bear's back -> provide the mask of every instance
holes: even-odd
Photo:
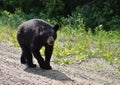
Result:
[[[30,43],[33,38],[34,35],[37,34],[38,34],[43,31],[47,30],[52,29],[52,26],[43,20],[39,19],[32,19],[30,20],[29,20],[23,23],[18,27],[17,36],[18,41],[20,41],[22,43]]]
[[[52,25],[47,23],[47,22],[41,19],[32,19],[30,20],[29,20],[21,24],[18,28],[19,29],[21,29],[21,27],[24,27],[24,30],[31,29],[35,30],[37,28],[46,30],[44,29],[51,29],[52,27]]]

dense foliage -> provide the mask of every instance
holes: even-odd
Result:
[[[5,20],[4,21],[6,20],[6,22],[10,20],[11,19],[7,20],[8,17],[12,15],[15,16],[12,18],[17,17],[14,19],[17,19],[18,21],[17,23],[20,23],[21,21],[22,20],[25,20],[31,18],[39,18],[37,17],[44,19],[48,19],[56,21],[64,24],[66,22],[62,22],[65,20],[61,20],[64,18],[71,19],[70,17],[73,17],[72,22],[76,22],[74,18],[76,18],[76,17],[79,13],[83,19],[83,22],[86,27],[86,30],[88,30],[88,28],[91,28],[93,32],[96,30],[94,30],[97,26],[102,25],[105,30],[109,30],[120,29],[120,4],[120,0],[84,0],[0,0],[0,10],[2,10],[1,13],[3,15],[6,13],[4,12],[8,12],[8,15],[6,16],[5,14],[4,18],[7,17]],[[15,23],[13,21],[9,23],[11,23],[15,25]],[[19,15],[16,15],[16,11],[18,13],[19,10]],[[24,15],[28,15],[29,16],[24,16]],[[19,20],[18,19],[22,19],[21,20]]]

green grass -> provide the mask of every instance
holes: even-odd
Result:
[[[119,34],[120,32],[114,31],[104,32],[106,31],[101,30],[99,26],[98,25],[95,36],[89,31],[87,34],[85,31],[77,30],[71,30],[67,27],[62,28],[62,29],[58,34],[58,39],[57,39],[54,51],[54,56],[56,56],[56,58],[55,63],[64,64],[68,64],[80,62],[80,61],[85,59],[98,57],[102,57],[106,60],[110,62],[110,64],[117,63],[115,62],[119,63],[120,59],[120,39]]]
[[[16,30],[11,28],[9,25],[4,25],[0,23],[0,41],[5,42],[12,42],[13,44],[12,45],[16,47],[18,47],[18,44],[16,38]]]
[[[61,29],[62,30],[58,31],[58,37],[55,44],[53,56],[54,56],[54,63],[59,64],[72,64],[81,62],[83,60],[91,58],[101,57],[106,60],[112,64],[116,63],[120,64],[120,38],[119,36],[120,32],[118,31],[108,31],[110,32],[103,31],[101,26],[98,26],[96,29],[96,34],[93,35],[90,30],[87,34],[82,28],[78,29],[70,29],[69,26],[66,25],[65,27],[61,27]],[[0,24],[0,41],[1,41],[5,42],[10,41],[14,44],[12,45],[18,47],[18,44],[16,38],[16,29],[12,29],[10,26],[6,25],[4,25]],[[43,55],[44,48],[42,51],[41,51]],[[118,73],[120,73],[119,69],[118,68]]]

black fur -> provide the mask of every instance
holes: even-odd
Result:
[[[52,68],[50,65],[50,61],[53,50],[54,44],[53,45],[49,45],[47,42],[48,37],[51,36],[54,38],[54,42],[57,37],[57,31],[59,27],[59,25],[58,24],[53,27],[51,25],[44,21],[40,19],[32,19],[30,20],[29,20],[21,24],[18,28],[17,35],[17,39],[20,46],[22,50],[21,59],[21,63],[24,64],[28,64],[29,67],[37,67],[35,66],[37,65],[33,64],[32,53],[37,60],[41,68],[49,70],[49,69],[53,69]],[[44,46],[45,48],[45,61],[42,57],[40,53],[40,49]]]

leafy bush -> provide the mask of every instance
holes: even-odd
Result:
[[[95,32],[95,28],[100,25],[102,24],[105,31],[106,30],[120,30],[120,24],[119,26],[120,19],[119,12],[117,13],[115,12],[119,10],[119,7],[118,10],[114,9],[118,7],[114,4],[116,4],[118,2],[116,1],[111,0],[111,2],[108,0],[103,3],[101,3],[102,7],[97,4],[90,7],[91,6],[86,5],[81,8],[82,7],[77,7],[75,11],[75,12],[80,13],[83,18],[86,28],[87,27],[91,28],[93,32]]]
[[[17,28],[17,27],[21,22],[25,21],[25,16],[23,15],[26,15],[22,12],[20,11],[22,10],[18,10],[18,12],[17,10],[15,14],[10,13],[6,11],[1,12],[1,17],[0,21],[4,24],[11,26],[13,28]]]
[[[44,0],[46,1],[38,0],[30,0],[26,2],[25,4],[26,0],[19,0],[21,1],[11,0],[7,1],[5,0],[1,0],[0,3],[0,8],[3,16],[2,17],[4,16],[5,17],[1,19],[8,24],[12,25],[14,27],[15,24],[16,26],[24,20],[26,20],[32,18],[38,18],[38,17],[46,20],[49,19],[53,21],[54,20],[60,22],[62,21],[60,20],[64,18],[63,17],[68,19],[67,21],[68,22],[72,24],[73,22],[78,23],[80,22],[78,21],[76,21],[77,18],[77,20],[81,19],[82,23],[85,24],[86,27],[91,29],[94,33],[96,27],[102,24],[105,31],[106,30],[116,30],[120,29],[120,24],[119,26],[120,18],[120,4],[119,6],[120,1],[118,0],[99,0],[101,1],[95,0],[71,0],[67,1],[63,0]],[[66,22],[62,22],[65,23],[67,23]],[[73,25],[76,26],[76,25],[77,24]],[[72,25],[71,25],[72,27],[74,26]],[[87,31],[89,30],[87,29],[86,29]],[[67,18],[71,18],[69,19]],[[76,28],[78,28],[77,26]],[[79,15],[81,16],[78,16]],[[18,22],[15,22],[16,21]]]
[[[84,30],[85,27],[83,22],[83,18],[82,18],[80,13],[75,13],[77,12],[73,13],[71,14],[73,15],[66,17],[68,18],[63,18],[61,19],[62,23],[60,23],[64,26],[68,25],[70,27],[67,29],[72,29],[79,30],[77,29]]]
[[[0,18],[1,16],[0,22],[5,25],[8,25],[15,29],[17,29],[18,25],[19,25],[23,22],[27,20],[35,18],[38,19],[38,18],[48,21],[50,23],[55,24],[57,20],[58,19],[52,18],[48,19],[50,18],[43,13],[40,13],[40,14],[36,16],[36,14],[31,13],[33,14],[25,14],[25,13],[20,10],[22,9],[17,9],[14,14],[7,11],[4,11],[0,12]]]

